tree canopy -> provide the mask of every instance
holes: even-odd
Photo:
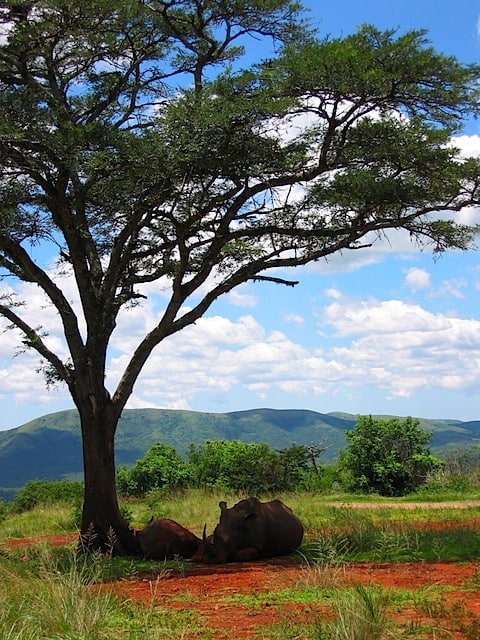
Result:
[[[0,86],[0,314],[19,337],[20,344],[39,353],[47,382],[65,382],[80,415],[85,466],[85,497],[82,532],[93,525],[99,541],[112,526],[126,551],[134,544],[120,517],[114,486],[114,436],[119,417],[149,356],[158,344],[200,318],[217,298],[249,280],[294,285],[283,269],[324,259],[335,252],[362,249],[392,229],[406,229],[414,240],[437,251],[472,246],[476,230],[456,223],[455,212],[479,202],[479,160],[461,157],[450,137],[461,129],[463,119],[478,112],[478,65],[463,64],[432,49],[423,31],[381,31],[367,24],[347,38],[323,38],[309,27],[299,3],[282,0],[165,0],[86,0],[76,4],[64,0],[8,1],[1,4]],[[107,388],[108,350],[121,310],[142,303],[150,284],[159,282],[169,295],[156,323],[140,338],[115,389]],[[28,322],[28,302],[19,298],[15,281],[35,283],[63,325],[64,345],[48,338],[48,326]],[[265,46],[266,58],[243,57],[259,39]],[[74,281],[75,297],[65,287],[65,274]],[[42,260],[34,250],[39,244],[52,260]]]
[[[438,458],[431,454],[428,448],[432,435],[419,427],[419,420],[409,417],[403,420],[396,418],[382,420],[371,416],[359,416],[355,429],[345,434],[348,445],[346,450],[341,457],[341,467],[350,474],[350,488],[357,491],[374,492],[387,496],[401,496],[414,491],[426,482],[428,473],[440,468],[444,465]]]

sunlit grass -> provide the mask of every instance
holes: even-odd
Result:
[[[142,527],[151,517],[170,518],[178,522],[200,536],[202,532],[204,524],[207,524],[207,528],[210,533],[218,522],[220,511],[218,504],[221,500],[226,500],[230,507],[245,496],[231,494],[221,491],[198,489],[190,489],[186,491],[167,495],[160,491],[152,491],[141,501],[135,500],[126,502],[133,512],[133,525]]]
[[[31,510],[16,514],[8,515],[0,524],[0,542],[7,539],[31,537],[43,535],[53,535],[74,532],[76,527],[75,510],[71,503],[41,504],[36,506]]]
[[[448,527],[437,527],[435,519],[421,518],[416,514],[413,520],[391,520],[379,521],[378,514],[345,507],[333,510],[328,528],[311,531],[301,550],[308,562],[323,566],[362,560],[377,561],[436,561],[469,560],[478,558],[480,554],[480,536],[477,528],[469,525],[468,520],[454,519],[448,521]]]

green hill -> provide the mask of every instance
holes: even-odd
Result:
[[[223,414],[154,409],[126,410],[120,420],[116,440],[116,465],[130,465],[140,458],[152,444],[161,441],[174,447],[180,454],[185,455],[191,443],[200,444],[209,439],[236,439],[247,442],[265,442],[276,449],[286,448],[294,444],[321,443],[329,448],[323,456],[323,460],[333,459],[345,445],[344,433],[355,425],[356,417],[345,413],[321,413],[305,410],[277,410],[264,408]],[[43,416],[14,429],[0,432],[0,497],[9,498],[30,479],[82,478],[82,459],[79,420],[76,410],[69,410]],[[464,422],[453,420],[422,420],[421,427],[433,433],[431,450],[438,453],[450,449],[475,446],[480,443],[480,421]]]

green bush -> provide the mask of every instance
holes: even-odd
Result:
[[[265,443],[247,443],[236,440],[209,440],[201,445],[190,445],[187,461],[183,460],[173,447],[160,443],[153,445],[146,453],[143,459],[137,461],[133,467],[119,467],[116,478],[118,491],[121,496],[143,497],[153,491],[174,492],[194,486],[225,489],[234,493],[245,493],[256,494],[296,490],[310,484],[309,477],[315,476],[316,480],[323,470],[318,467],[316,459],[323,449],[315,446],[293,445],[277,452]]]
[[[360,416],[354,429],[344,435],[348,443],[346,451],[341,453],[341,465],[350,475],[349,488],[354,491],[373,492],[386,496],[401,496],[416,490],[425,483],[429,473],[443,466],[443,462],[429,452],[427,446],[431,439],[431,434],[419,428],[419,421],[409,417],[403,420],[395,418],[383,420]]]
[[[269,489],[271,484],[269,478],[277,460],[275,452],[266,444],[246,443],[236,440],[229,441],[223,440],[207,440],[203,445],[191,445],[188,454],[189,461],[192,466],[197,485],[209,488],[221,487],[238,493],[260,493]]]
[[[173,491],[191,486],[193,478],[191,469],[188,463],[183,460],[173,447],[162,443],[157,443],[148,449],[144,457],[136,462],[132,468],[119,467],[116,478],[119,495],[141,497],[153,489],[162,489],[168,491]]]
[[[12,512],[19,513],[33,509],[37,504],[50,504],[56,502],[68,502],[77,503],[83,499],[83,483],[74,481],[64,480],[59,481],[37,480],[33,480],[26,483],[20,490],[14,499],[11,505]]]
[[[1,522],[6,518],[8,509],[6,501],[0,500],[0,522]]]
[[[338,466],[331,464],[321,468],[321,472],[311,467],[307,469],[296,489],[317,494],[328,494],[337,493],[343,490],[343,480]]]
[[[308,465],[308,453],[305,447],[296,445],[277,452],[265,443],[247,443],[236,440],[209,440],[201,445],[191,445],[188,454],[196,484],[208,488],[216,488],[220,487],[235,493],[246,494],[260,494],[292,490],[298,488]]]

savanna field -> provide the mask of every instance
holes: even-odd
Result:
[[[433,496],[420,493],[405,499],[365,498],[346,494],[322,496],[311,493],[294,493],[277,496],[294,510],[305,525],[305,537],[299,551],[289,556],[252,562],[205,565],[178,560],[163,561],[76,555],[76,526],[79,507],[68,502],[41,504],[19,514],[4,510],[0,527],[0,637],[4,640],[107,640],[114,639],[151,640],[160,638],[216,640],[231,638],[253,638],[279,640],[410,638],[422,640],[446,638],[474,640],[480,637],[480,499],[477,491],[449,492]],[[135,528],[142,527],[151,516],[173,518],[201,537],[204,523],[211,532],[218,520],[218,501],[225,499],[231,506],[242,496],[191,489],[178,495],[154,493],[145,499],[126,499],[121,506]]]

